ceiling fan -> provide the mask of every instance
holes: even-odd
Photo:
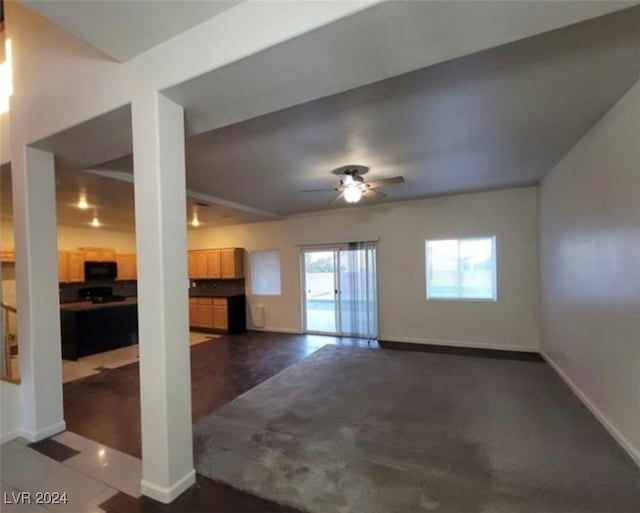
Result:
[[[365,182],[363,175],[369,171],[369,167],[357,165],[349,165],[335,169],[332,173],[342,177],[338,187],[329,189],[320,189],[304,190],[301,192],[319,192],[334,191],[340,193],[328,203],[333,203],[343,197],[347,203],[356,203],[360,201],[363,196],[375,199],[381,199],[387,196],[383,193],[378,191],[379,188],[396,184],[404,183],[405,179],[401,176],[369,182]]]

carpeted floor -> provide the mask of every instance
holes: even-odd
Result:
[[[196,470],[203,475],[257,495],[315,513],[419,513],[638,513],[640,509],[640,471],[546,364],[541,363],[385,350],[373,350],[327,346],[254,388],[212,414],[199,420],[194,427]]]

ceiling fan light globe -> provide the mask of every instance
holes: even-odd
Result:
[[[359,202],[362,196],[362,191],[357,187],[347,187],[344,191],[344,198],[347,203],[355,203]]]

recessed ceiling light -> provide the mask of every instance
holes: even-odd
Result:
[[[81,192],[77,206],[80,209],[85,210],[89,208],[89,205],[87,201],[86,194]]]
[[[92,222],[91,221],[91,226],[96,228],[101,226],[101,224],[97,216],[94,216]]]
[[[193,218],[192,219],[191,225],[194,227],[196,227],[200,226],[200,223],[198,218],[197,215],[194,214]]]

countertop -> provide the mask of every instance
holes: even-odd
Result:
[[[63,303],[60,305],[60,309],[66,311],[84,311],[108,308],[112,308],[137,304],[137,297],[128,297],[126,300],[106,303],[93,303],[90,301],[78,301]],[[221,293],[213,291],[205,293],[190,294],[189,298],[222,298],[241,297],[246,295],[243,293]]]
[[[119,307],[133,305],[137,305],[137,297],[130,297],[123,301],[118,301],[107,303],[93,303],[90,301],[79,301],[60,304],[60,309],[64,311],[85,311]]]
[[[213,290],[211,291],[205,291],[207,292],[199,291],[194,293],[190,292],[189,297],[192,298],[224,298],[245,296],[245,292],[241,292],[221,293]]]

